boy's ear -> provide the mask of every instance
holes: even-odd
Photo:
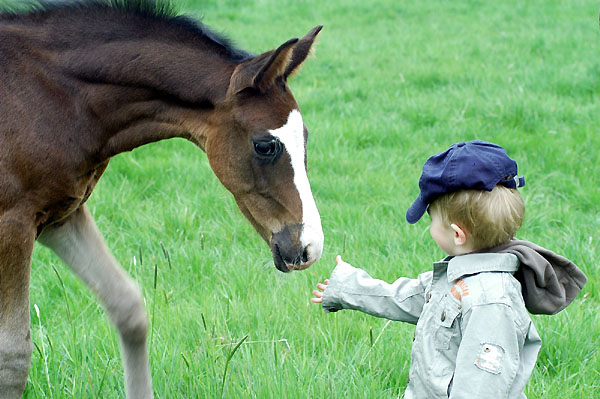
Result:
[[[454,232],[454,242],[456,246],[464,246],[467,242],[468,233],[466,230],[455,224],[451,224],[451,227]]]

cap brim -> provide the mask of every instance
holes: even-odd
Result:
[[[409,208],[406,213],[406,219],[408,223],[413,224],[417,222],[423,215],[427,209],[427,204],[422,200],[420,195],[413,203]]]

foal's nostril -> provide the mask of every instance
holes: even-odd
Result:
[[[305,263],[309,262],[308,261],[308,251],[306,247],[303,252],[302,258],[302,262]]]

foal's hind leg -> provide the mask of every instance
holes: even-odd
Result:
[[[7,212],[0,215],[0,399],[11,399],[20,398],[24,390],[29,369],[32,347],[30,332],[29,294],[29,280],[32,249],[35,241],[35,229],[32,221],[28,221],[17,212]]]
[[[73,269],[76,274],[97,294],[105,307],[110,318],[116,325],[119,330],[123,354],[127,399],[147,399],[153,397],[146,347],[146,338],[148,321],[143,303],[143,299],[137,286],[118,264],[107,248],[85,204],[70,216],[63,225],[47,227],[38,239],[42,244],[50,248]]]

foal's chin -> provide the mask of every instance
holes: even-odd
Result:
[[[310,262],[309,262],[298,265],[288,265],[288,267],[290,271],[294,271],[294,270],[298,271],[306,269],[311,266],[314,262],[314,261]]]
[[[294,264],[284,263],[278,264],[275,260],[275,265],[277,269],[285,273],[293,271],[300,271],[306,269],[312,265],[315,261],[312,261],[300,264]]]

